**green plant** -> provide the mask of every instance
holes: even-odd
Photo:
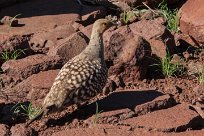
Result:
[[[165,77],[169,77],[174,76],[179,73],[180,73],[184,70],[179,63],[180,62],[171,63],[171,57],[169,53],[170,52],[167,52],[166,57],[164,59],[160,58],[161,59],[157,60],[156,59],[157,63],[150,66],[155,66],[159,68],[159,70]]]
[[[14,113],[18,115],[22,115],[26,116],[30,119],[31,119],[37,115],[40,111],[40,109],[32,106],[32,102],[31,104],[30,102],[28,106],[20,104],[16,104],[12,109],[14,109]]]
[[[125,24],[128,24],[129,21],[132,16],[134,15],[133,12],[129,11],[124,11],[122,14],[122,19]]]
[[[204,84],[204,64],[202,70],[199,74],[199,82],[203,84]]]
[[[167,29],[171,31],[178,32],[179,32],[179,20],[178,13],[178,9],[174,9],[172,10],[168,8],[166,0],[164,0],[159,4],[158,9],[161,13],[164,18],[166,19],[167,23]]]
[[[96,110],[94,118],[93,123],[95,126],[98,122],[99,117],[100,119],[100,113],[104,110],[99,111],[99,107],[97,101],[96,104]]]
[[[10,27],[11,27],[13,22],[17,17],[21,15],[22,14],[18,14],[16,15],[11,19],[10,23]]]
[[[1,59],[5,60],[3,61],[9,61],[7,60],[14,59],[15,60],[23,54],[25,54],[24,50],[25,51],[26,50],[19,49],[17,50],[13,51],[15,52],[10,52],[6,51],[1,53]]]

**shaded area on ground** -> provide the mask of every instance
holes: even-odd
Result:
[[[128,108],[132,110],[138,105],[140,105],[151,101],[158,97],[163,95],[162,93],[154,90],[150,90],[146,91],[130,91],[116,92],[100,100],[96,101],[98,104],[99,111],[105,112],[110,111]],[[47,123],[48,126],[59,125],[59,126],[63,125],[67,122],[70,122],[72,119],[77,118],[81,120],[84,120],[93,115],[96,114],[96,105],[95,103],[91,103],[91,104],[84,106],[83,106],[77,110],[70,114],[70,113],[64,114],[66,115],[56,120],[54,119],[49,119]]]

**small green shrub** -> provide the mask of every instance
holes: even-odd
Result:
[[[166,0],[164,0],[159,4],[158,9],[161,13],[164,18],[166,19],[167,23],[167,29],[170,31],[179,32],[180,28],[179,30],[179,20],[178,13],[178,9],[174,9],[172,10],[168,8]]]
[[[181,73],[185,70],[184,69],[179,63],[180,62],[171,63],[171,57],[169,53],[167,51],[166,57],[163,59],[159,58],[161,59],[157,60],[156,59],[157,63],[152,65],[152,66],[156,66],[163,75],[163,76],[167,77],[176,76],[176,75]]]
[[[2,52],[0,56],[1,56],[1,60],[2,58],[5,62],[6,61],[13,59],[16,60],[18,58],[23,54],[25,54],[25,50],[19,49],[17,50],[16,50],[13,52],[7,52],[9,51]]]
[[[34,118],[40,111],[40,109],[32,106],[32,104],[31,102],[28,106],[20,104],[15,105],[12,109],[14,109],[14,114],[19,115],[21,115],[26,116],[30,119]]]

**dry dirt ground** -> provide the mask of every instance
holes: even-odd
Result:
[[[51,114],[43,119],[35,121],[28,127],[24,127],[28,117],[24,113],[23,109],[16,111],[16,104],[20,103],[27,106],[30,102],[35,106],[40,106],[45,96],[48,92],[56,76],[60,69],[69,59],[78,54],[85,48],[89,40],[90,35],[93,22],[99,18],[103,18],[113,12],[105,6],[84,5],[83,8],[73,0],[62,0],[58,2],[51,0],[32,0],[0,9],[0,18],[7,16],[13,17],[18,14],[18,24],[14,27],[10,27],[8,22],[0,25],[0,53],[13,52],[16,50],[24,50],[25,54],[21,54],[16,60],[4,60],[1,55],[0,63],[1,68],[0,81],[0,136],[68,136],[86,136],[90,135],[103,136],[107,135],[128,136],[204,136],[204,83],[199,82],[198,74],[204,63],[204,50],[201,43],[197,43],[195,39],[184,33],[170,33],[164,25],[164,20],[160,17],[152,19],[148,19],[134,20],[131,24],[111,28],[104,33],[105,57],[109,71],[109,79],[105,94],[101,94],[78,109],[74,105],[65,109],[60,112]],[[151,66],[153,58],[158,57],[165,58],[167,46],[173,56],[172,61],[178,61],[186,68],[181,74],[171,77],[165,77]],[[78,23],[81,17],[82,22]]]

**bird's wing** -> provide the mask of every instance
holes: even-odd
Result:
[[[50,91],[46,97],[47,97],[49,97],[46,101],[46,98],[45,99],[44,103],[48,106],[55,104],[58,108],[62,106],[62,105],[69,96],[72,97],[73,93],[78,89],[81,87],[86,85],[87,81],[91,80],[94,76],[96,74],[100,71],[101,67],[100,62],[96,60],[88,60],[76,59],[68,62],[63,66],[56,78]],[[51,103],[50,104],[46,104],[47,103]]]

